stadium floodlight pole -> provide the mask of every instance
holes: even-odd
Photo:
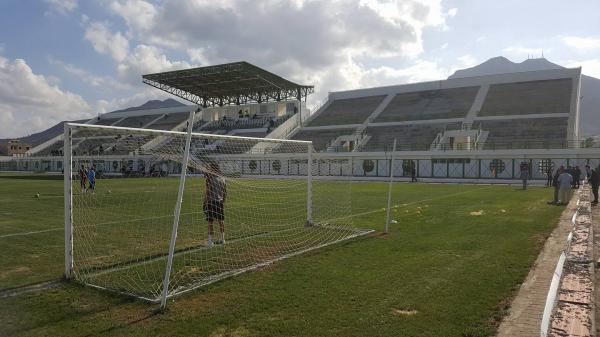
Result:
[[[308,146],[308,150],[307,173],[307,218],[306,222],[307,226],[311,226],[313,224],[312,213],[312,149],[313,147],[311,142]]]
[[[63,143],[63,159],[64,193],[64,201],[65,249],[64,248],[65,256],[65,279],[69,280],[72,278],[73,264],[73,236],[72,231],[73,227],[72,222],[72,160],[71,150],[72,142],[72,130],[69,124],[65,122],[64,126]]]
[[[390,175],[388,188],[388,192],[387,211],[385,229],[385,233],[389,233],[389,228],[391,212],[392,190],[393,177],[394,167],[394,156],[396,149],[396,139],[394,139],[393,147],[390,158]]]
[[[161,298],[161,310],[166,309],[166,302],[168,294],[169,282],[173,259],[174,251],[175,247],[180,216],[181,207],[183,199],[187,169],[190,154],[190,150],[193,127],[195,112],[191,110],[188,121],[188,127],[181,172],[178,193],[174,213],[174,217],[167,262],[163,283],[163,288]],[[198,107],[197,111],[201,109]]]

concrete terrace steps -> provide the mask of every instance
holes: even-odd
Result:
[[[570,110],[572,80],[569,78],[565,79],[559,79],[532,81],[511,83],[493,84],[490,86],[487,96],[479,113],[479,116],[501,116],[528,113],[529,114],[552,113],[564,113]]]
[[[385,108],[377,117],[374,121],[379,123],[384,122],[410,121],[417,120],[443,119],[454,118],[464,118],[471,107],[479,90],[479,86],[470,86],[472,87],[449,88],[406,93],[397,93]]]
[[[336,99],[331,102],[312,119],[308,121],[307,126],[322,126],[348,124],[361,124],[372,114],[387,96],[388,95],[379,95],[375,96],[370,96],[345,99]]]

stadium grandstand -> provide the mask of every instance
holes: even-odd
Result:
[[[325,102],[311,113],[305,102],[314,87],[300,85],[245,62],[144,75],[143,82],[194,104],[176,107],[113,112],[87,120],[86,124],[178,131],[186,130],[188,113],[199,108],[193,127],[194,132],[209,134],[312,141],[314,149],[323,160],[345,158],[352,161],[354,176],[358,179],[388,177],[392,148],[396,142],[395,160],[413,163],[418,177],[429,179],[509,180],[518,178],[518,164],[526,160],[533,167],[531,179],[544,179],[547,168],[562,165],[597,164],[599,156],[590,152],[579,138],[579,107],[581,69],[559,69],[501,74],[335,92],[331,92]],[[133,135],[116,139],[106,136],[75,134],[73,138],[73,155],[94,156],[108,175],[150,168],[151,164],[137,165],[138,158],[154,146],[166,146],[162,137]],[[3,160],[2,170],[62,170],[62,134],[28,150],[24,157]],[[243,154],[285,152],[284,145],[275,148],[267,146],[238,149],[234,155],[225,140],[207,141],[199,151],[217,152],[228,147],[231,159],[244,161]],[[408,165],[394,165],[394,175],[405,177],[410,174]],[[336,173],[319,169],[319,174],[332,175]],[[179,168],[171,166],[170,173],[176,173]]]
[[[529,72],[451,79],[447,80],[331,93],[326,103],[319,109],[292,135],[292,139],[311,139],[324,151],[343,151],[347,150],[367,152],[390,151],[394,138],[398,143],[398,149],[404,151],[430,151],[508,149],[557,148],[573,147],[577,145],[579,136],[579,69],[567,69]]]

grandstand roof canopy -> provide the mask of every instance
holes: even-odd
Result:
[[[252,103],[258,103],[291,99],[304,99],[314,91],[314,87],[297,84],[256,66],[243,61],[232,63],[143,75],[143,82],[150,85],[204,107]]]

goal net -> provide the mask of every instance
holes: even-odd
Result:
[[[99,288],[112,290],[156,302],[182,293],[207,284],[295,255],[368,233],[353,226],[351,214],[351,182],[344,175],[350,176],[350,161],[346,159],[319,159],[310,142],[265,139],[208,134],[73,124],[65,126],[65,175],[66,277]],[[321,172],[321,166],[343,178],[330,179]]]

